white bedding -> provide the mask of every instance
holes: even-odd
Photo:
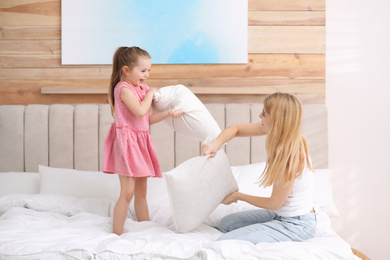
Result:
[[[254,245],[248,242],[235,240],[227,241],[214,241],[222,233],[214,228],[206,221],[194,230],[186,233],[177,233],[172,222],[167,220],[157,221],[158,214],[151,214],[151,222],[134,222],[130,216],[125,223],[125,232],[121,237],[112,233],[112,212],[115,202],[109,199],[97,198],[79,198],[67,195],[47,194],[9,194],[0,198],[0,259],[12,260],[25,259],[301,259],[358,259],[352,254],[350,246],[333,232],[329,219],[324,211],[318,212],[318,226],[316,236],[304,242],[261,243]],[[241,204],[242,209],[247,207]]]

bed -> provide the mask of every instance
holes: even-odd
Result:
[[[222,233],[216,228],[219,220],[226,214],[253,208],[242,201],[231,205],[213,204],[211,210],[202,213],[214,188],[202,186],[202,182],[188,179],[181,184],[189,193],[194,186],[198,186],[197,197],[206,196],[201,203],[190,208],[196,213],[176,212],[172,209],[177,198],[188,200],[182,191],[173,191],[168,181],[170,174],[178,174],[192,159],[203,160],[200,151],[201,141],[183,135],[168,123],[161,123],[151,126],[151,134],[154,139],[164,174],[163,179],[149,178],[148,183],[148,199],[151,221],[137,223],[132,203],[129,208],[124,235],[118,236],[112,233],[112,213],[119,190],[119,182],[116,175],[102,174],[102,155],[104,139],[112,121],[109,105],[80,104],[76,105],[53,104],[49,105],[4,105],[0,107],[0,259],[215,259],[360,259],[352,251],[351,246],[338,236],[331,227],[330,218],[338,215],[332,196],[331,178],[332,172],[327,166],[327,121],[325,104],[304,104],[304,133],[309,142],[313,164],[315,170],[317,229],[315,237],[304,242],[261,243],[254,245],[245,241],[215,241]],[[222,152],[228,163],[224,162],[224,173],[234,177],[233,183],[243,192],[267,196],[271,190],[257,188],[255,181],[265,164],[264,137],[250,138],[237,138],[225,145]],[[204,104],[206,109],[221,130],[233,124],[257,121],[262,104]],[[178,223],[180,218],[188,225],[188,219],[195,219],[191,227],[182,230]],[[219,171],[221,165],[212,166],[210,172]],[[217,187],[220,181],[216,180],[211,187]]]

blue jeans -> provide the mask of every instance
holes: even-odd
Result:
[[[304,215],[293,217],[282,217],[277,215],[274,211],[263,209],[255,209],[257,210],[252,210],[234,213],[226,216],[222,218],[219,224],[219,228],[224,234],[217,239],[220,240],[236,239],[249,241],[255,244],[262,242],[300,241],[303,241],[314,236],[316,229],[316,217],[315,213],[309,213]]]

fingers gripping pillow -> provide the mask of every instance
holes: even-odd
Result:
[[[230,193],[238,190],[238,186],[231,169],[227,156],[223,150],[219,150],[213,159],[206,156],[201,156],[190,159],[181,164],[171,171],[164,173],[164,177],[166,184],[170,200],[171,209],[175,226],[178,232],[186,232],[192,230],[202,223],[222,201]]]
[[[185,113],[181,117],[174,119],[169,117],[163,121],[166,123],[178,133],[186,137],[203,142],[209,137],[216,138],[221,131],[217,123],[205,106],[188,88],[180,84],[179,85],[169,86],[161,88],[154,94],[154,99],[153,104],[156,111],[159,112],[171,109],[181,110]]]

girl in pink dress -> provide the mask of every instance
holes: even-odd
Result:
[[[151,105],[155,89],[149,87],[143,83],[149,76],[151,65],[151,57],[148,52],[138,47],[119,47],[114,55],[113,60],[113,68],[109,90],[108,97],[112,112],[115,119],[107,135],[104,146],[103,172],[111,174],[116,173],[119,177],[121,189],[120,195],[114,209],[113,220],[113,232],[121,236],[129,205],[134,194],[134,207],[138,221],[150,221],[146,197],[147,189],[147,177],[163,177],[154,144],[149,132],[149,125],[159,122],[169,116],[176,118],[184,113],[180,111],[173,111],[169,110],[155,114]]]

